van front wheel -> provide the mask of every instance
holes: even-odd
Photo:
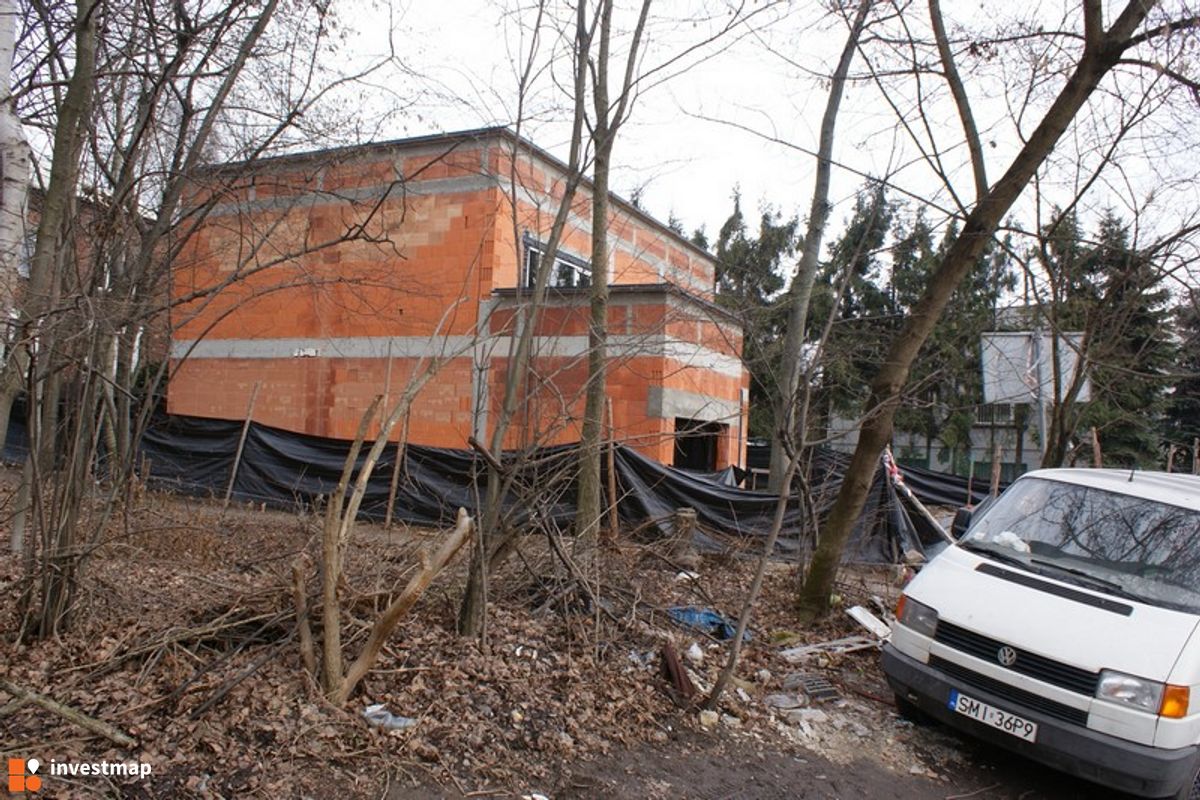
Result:
[[[1173,795],[1171,800],[1200,800],[1200,761],[1193,765],[1192,774],[1192,780],[1184,784],[1175,795]]]

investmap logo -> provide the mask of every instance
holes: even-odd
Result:
[[[10,758],[8,762],[8,773],[7,788],[10,793],[36,793],[42,788],[42,779],[37,773],[41,765],[37,758],[30,759]]]
[[[46,773],[67,778],[100,776],[134,778],[144,780],[148,778],[152,771],[151,765],[137,761],[119,762],[83,762],[50,760],[47,770],[41,770],[45,766],[37,759],[8,758],[7,790],[11,794],[31,794],[39,792],[43,787],[42,775]]]

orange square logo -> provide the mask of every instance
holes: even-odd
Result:
[[[41,777],[35,774],[41,765],[37,759],[26,760],[18,758],[8,758],[7,788],[10,793],[33,793],[39,791],[42,785]]]

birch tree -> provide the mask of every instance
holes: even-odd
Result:
[[[18,277],[24,253],[27,216],[26,196],[30,177],[30,149],[16,109],[12,86],[12,71],[19,15],[14,0],[4,0],[0,5],[0,307],[0,312],[6,319],[16,306]]]
[[[24,61],[32,70],[13,82],[24,90],[25,124],[46,134],[53,148],[38,171],[46,181],[30,275],[18,308],[18,333],[0,376],[0,431],[5,429],[13,398],[22,390],[30,397],[30,455],[23,473],[14,528],[28,532],[20,544],[26,569],[21,589],[22,633],[26,638],[51,635],[69,623],[78,571],[130,483],[138,432],[147,422],[171,362],[147,364],[143,338],[151,328],[165,334],[170,267],[221,200],[234,195],[258,159],[284,145],[319,134],[308,118],[326,122],[321,103],[334,89],[357,76],[323,73],[316,61],[329,37],[327,7],[302,3],[283,19],[276,0],[253,6],[153,3],[116,6],[81,0],[68,18],[64,7],[49,6],[26,18],[41,29]],[[224,283],[175,300],[180,306],[201,301],[253,272],[295,259],[296,251],[265,252],[266,231],[243,252]],[[108,440],[104,474],[93,476],[102,437]],[[238,166],[202,172],[215,157]],[[334,243],[305,241],[301,250]],[[69,74],[65,93],[55,76]]]

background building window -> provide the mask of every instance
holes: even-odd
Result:
[[[977,407],[976,412],[976,424],[982,426],[1011,427],[1014,423],[1014,405],[1006,403],[998,403],[994,404],[984,404]]]

